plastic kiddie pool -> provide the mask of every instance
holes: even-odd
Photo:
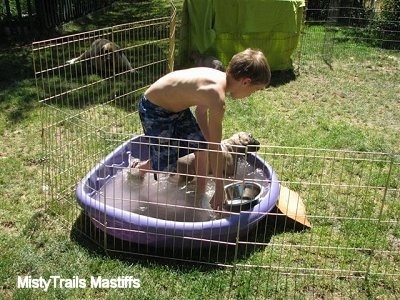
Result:
[[[221,243],[235,243],[238,237],[245,234],[270,212],[275,206],[278,199],[280,189],[278,181],[274,171],[261,157],[254,153],[248,153],[246,157],[250,165],[262,170],[267,179],[262,183],[264,187],[255,204],[247,210],[242,210],[237,213],[226,213],[227,217],[205,221],[187,222],[167,220],[144,215],[139,213],[121,209],[99,201],[97,195],[104,184],[115,176],[124,168],[129,166],[129,159],[131,155],[144,160],[148,158],[148,151],[149,139],[143,135],[135,137],[119,146],[92,169],[79,183],[76,190],[78,202],[92,221],[95,226],[112,236],[127,241],[153,247],[184,247],[203,247]]]

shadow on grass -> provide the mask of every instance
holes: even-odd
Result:
[[[0,49],[0,82],[2,89],[8,85],[25,79],[32,78],[33,74],[32,62],[31,49],[28,47],[23,47],[19,48],[14,48]]]
[[[15,123],[20,121],[35,107],[35,103],[37,100],[36,87],[34,79],[34,73],[32,63],[31,49],[28,47],[19,47],[21,48],[9,49],[0,49],[0,108],[3,112],[10,123]]]
[[[116,25],[154,18],[167,16],[171,9],[170,1],[156,0],[120,0],[102,8],[91,12],[83,16],[62,24],[48,28],[40,25],[37,21],[24,25],[23,32],[16,31],[11,34],[7,35],[0,33],[0,47],[7,48],[30,44],[35,41],[49,39],[72,34],[104,28]]]
[[[71,239],[91,252],[96,255],[101,255],[129,262],[133,261],[142,263],[143,265],[157,263],[163,265],[167,263],[171,266],[192,268],[194,264],[200,268],[208,269],[232,264],[248,258],[255,252],[262,251],[273,236],[287,232],[298,232],[304,230],[304,226],[289,219],[284,216],[276,214],[270,215],[259,222],[255,228],[248,232],[247,236],[240,238],[241,243],[236,246],[232,245],[210,245],[200,248],[156,248],[125,241],[106,234],[94,226],[89,217],[83,212],[80,216],[76,219],[72,227],[70,234]]]
[[[271,79],[270,86],[274,87],[278,87],[286,84],[297,79],[295,78],[297,77],[294,70],[292,69],[288,69],[290,70],[286,70],[272,71],[271,75]]]
[[[114,3],[109,7],[96,11],[71,22],[63,26],[63,34],[68,34],[93,30],[95,29],[104,28],[116,25],[149,19],[168,16],[171,8],[169,1],[152,1],[148,0],[136,1],[129,0],[125,1],[119,1]]]

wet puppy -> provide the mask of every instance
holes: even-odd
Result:
[[[74,64],[82,61],[88,63],[94,69],[93,71],[102,75],[108,75],[112,74],[115,66],[115,71],[119,73],[124,71],[137,72],[131,65],[128,59],[122,51],[118,45],[106,39],[100,38],[102,39],[97,39],[91,44],[90,48],[79,56],[70,60],[65,63],[70,64]]]
[[[198,67],[207,67],[215,69],[222,71],[224,71],[224,68],[222,62],[220,61],[215,57],[211,56],[207,56],[203,55],[198,52],[194,52],[191,54],[191,58],[193,61],[195,66]]]
[[[221,141],[221,148],[223,157],[224,173],[225,178],[234,176],[236,172],[238,158],[247,152],[255,152],[259,150],[259,141],[254,138],[250,133],[244,132],[238,132],[233,135],[229,138]],[[178,158],[177,172],[192,175],[196,174],[195,156],[192,152],[191,154]],[[180,180],[191,180],[191,176],[187,177],[184,175],[180,175]],[[211,172],[211,168],[209,164],[208,168],[209,170],[209,175]]]

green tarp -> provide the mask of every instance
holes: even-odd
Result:
[[[304,0],[185,0],[183,14],[183,42],[181,46],[181,53],[184,60],[188,60],[192,51],[198,51],[203,54],[216,56],[226,65],[234,54],[249,47],[261,49],[267,57],[272,70],[285,70],[293,68],[291,56],[297,47],[303,22]]]

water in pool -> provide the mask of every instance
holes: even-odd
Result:
[[[113,207],[155,218],[175,221],[192,222],[208,221],[220,217],[220,214],[216,215],[211,208],[209,203],[214,192],[214,183],[211,179],[208,182],[205,195],[201,197],[196,197],[193,183],[177,183],[174,177],[168,175],[158,174],[158,180],[154,179],[153,174],[147,174],[142,181],[130,175],[130,168],[122,168],[116,175],[106,182],[96,195],[96,200]],[[237,171],[234,179],[230,179],[225,180],[225,184],[229,184],[235,180],[252,179],[256,181],[266,179],[265,175],[261,169],[254,169],[248,162],[243,159],[239,159]]]

